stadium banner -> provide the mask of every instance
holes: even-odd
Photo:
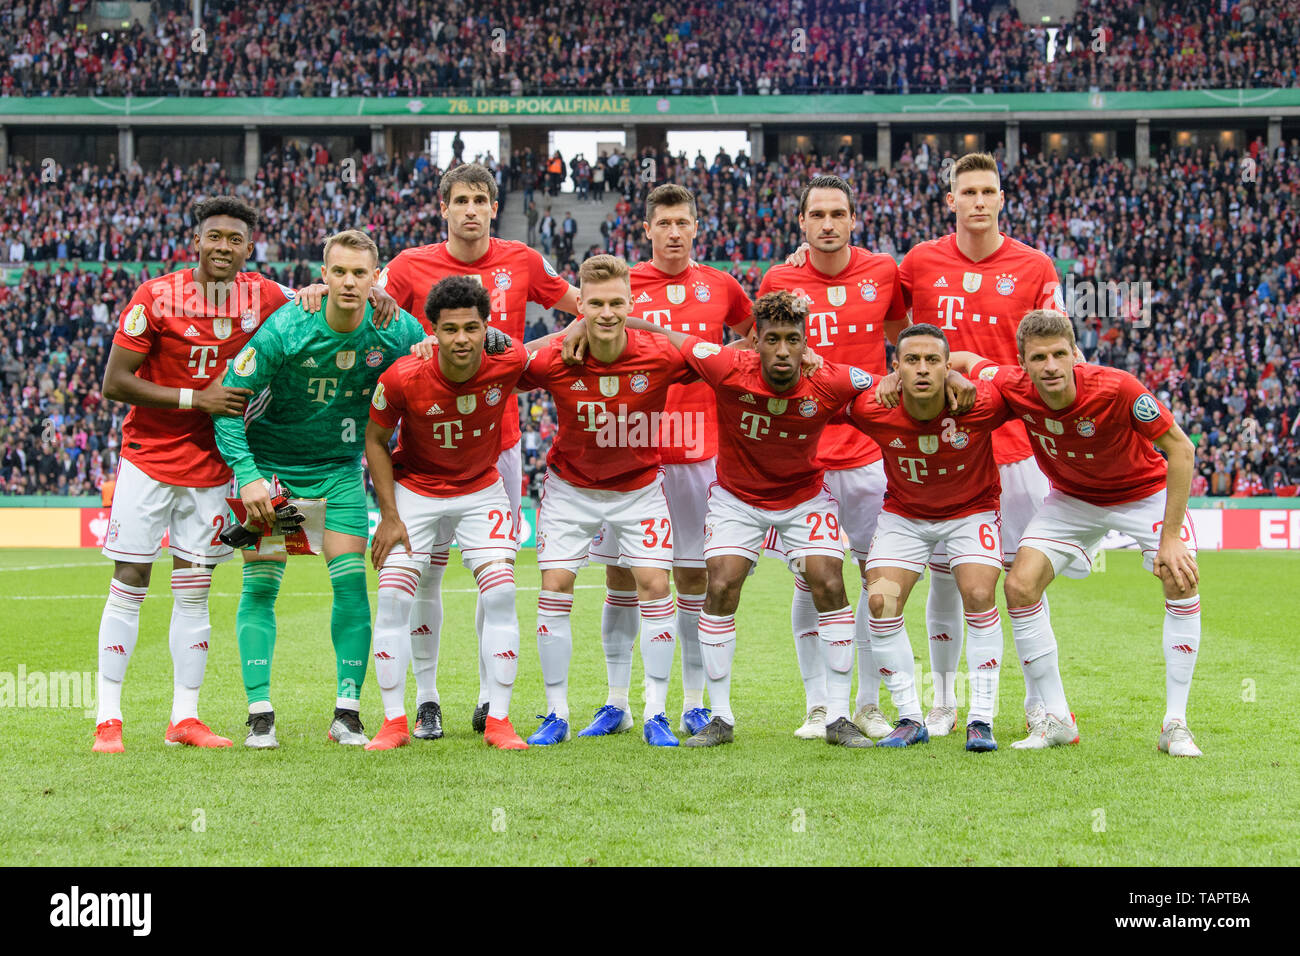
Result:
[[[0,101],[0,122],[41,121],[57,117],[172,117],[192,122],[221,117],[278,119],[295,117],[318,118],[538,116],[596,117],[789,116],[803,119],[860,114],[923,114],[980,113],[1002,114],[1132,112],[1146,116],[1163,110],[1222,109],[1300,107],[1300,89],[1272,89],[1141,92],[988,93],[976,94],[863,94],[707,96],[643,96],[393,97],[13,97]]]
[[[1291,499],[1254,499],[1249,507],[1189,508],[1200,550],[1300,550],[1300,507],[1284,507]],[[0,508],[0,548],[103,548],[109,529],[110,509],[102,507],[66,508],[20,508]],[[535,547],[535,509],[525,505],[520,527],[523,534],[521,548]],[[370,530],[372,534],[379,522],[379,511],[370,510]],[[168,544],[164,535],[163,546]]]

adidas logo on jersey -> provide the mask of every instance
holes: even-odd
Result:
[[[580,379],[572,384],[569,390],[576,391],[584,391],[588,390],[584,383]]]
[[[934,283],[934,288],[947,288],[946,278],[941,275]]]
[[[184,334],[185,337],[199,337],[200,334],[196,327],[191,324],[187,329]]]
[[[443,414],[443,411],[439,405],[436,403],[430,407],[425,414],[428,415],[438,415]]]
[[[894,438],[891,442],[889,447],[894,448],[905,448],[905,444],[898,438]]]
[[[640,295],[635,298],[634,303],[650,302],[651,298],[647,293],[643,291]]]
[[[314,368],[318,367],[318,366],[313,357],[309,357],[304,361],[302,362],[300,367],[305,368]]]
[[[755,398],[749,393],[744,393],[739,400],[740,402],[745,403],[752,404],[756,404]]]

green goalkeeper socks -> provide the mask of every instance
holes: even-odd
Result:
[[[333,597],[331,620],[331,634],[336,656],[338,689],[337,696],[340,700],[358,701],[366,672],[371,641],[371,620],[366,578],[364,554],[349,553],[337,556],[327,564],[330,575]]]
[[[275,604],[286,564],[276,561],[257,561],[244,563],[242,591],[237,613],[236,632],[240,653],[242,674],[249,704],[269,700],[270,673],[276,635]]]

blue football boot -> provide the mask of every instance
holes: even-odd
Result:
[[[591,723],[578,733],[578,737],[599,737],[627,731],[633,726],[633,719],[629,712],[609,704],[605,704],[597,710]]]
[[[538,729],[525,741],[531,746],[546,746],[560,743],[570,739],[569,725],[566,719],[558,718],[553,712],[543,718],[538,715],[542,722]]]

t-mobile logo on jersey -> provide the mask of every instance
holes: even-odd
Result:
[[[972,313],[968,316],[963,312],[965,297],[956,295],[940,295],[938,299],[937,315],[939,327],[943,330],[956,330],[954,321],[966,319],[976,323],[984,322],[989,325],[997,324],[998,317],[994,315],[983,316],[979,313]]]
[[[925,458],[906,458],[900,457],[898,460],[900,466],[908,475],[908,481],[915,483],[924,483],[922,479],[928,474]]]
[[[440,447],[447,449],[456,448],[458,443],[463,436],[462,420],[451,420],[432,423],[432,428],[435,438],[441,442]]]
[[[754,440],[761,440],[763,435],[769,434],[770,429],[771,417],[754,412],[746,411],[741,413],[741,429],[746,436]]]
[[[834,310],[825,312],[809,312],[808,317],[809,340],[817,340],[817,344],[825,346],[834,344],[832,337],[838,334],[837,314]]]
[[[192,377],[197,378],[209,378],[208,369],[216,365],[219,350],[217,346],[191,346],[188,366],[196,370]]]
[[[585,426],[584,430],[590,432],[599,431],[607,416],[605,403],[598,401],[583,402],[581,401],[576,404],[577,417]]]

